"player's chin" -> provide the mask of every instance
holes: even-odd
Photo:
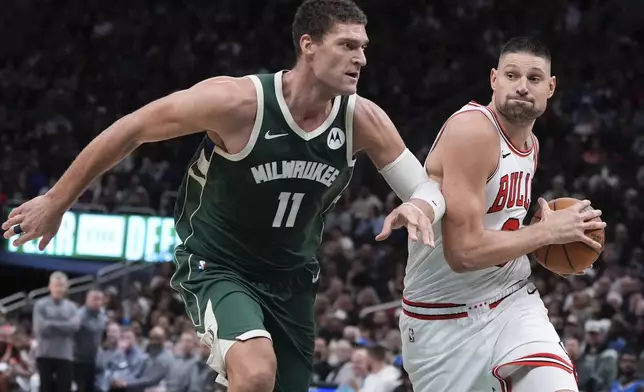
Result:
[[[343,83],[338,89],[339,94],[342,95],[351,95],[357,93],[357,79],[355,83]]]

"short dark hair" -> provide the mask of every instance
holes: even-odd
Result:
[[[551,55],[547,45],[539,39],[535,37],[522,36],[513,38],[506,42],[501,51],[500,57],[510,53],[528,53],[545,59],[550,62],[551,60]]]
[[[370,346],[367,348],[367,352],[370,357],[379,362],[384,362],[386,359],[388,350],[384,346],[380,345],[373,345],[375,346]]]
[[[620,354],[620,358],[623,356],[628,355],[636,357],[638,357],[638,351],[632,346],[627,346],[623,348]]]
[[[367,25],[367,18],[363,11],[351,0],[306,0],[297,9],[292,26],[292,37],[296,52],[298,56],[301,52],[299,41],[302,35],[307,34],[316,40],[322,39],[324,35],[332,29],[335,23],[358,24]]]

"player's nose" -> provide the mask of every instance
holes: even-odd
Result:
[[[363,50],[359,50],[357,55],[354,58],[354,64],[356,64],[362,67],[366,65],[367,62],[366,57],[366,56]]]
[[[519,79],[519,84],[517,87],[517,93],[520,95],[525,95],[528,93],[527,84],[528,83],[527,78],[523,77]]]

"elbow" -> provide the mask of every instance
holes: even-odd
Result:
[[[468,252],[461,249],[457,249],[448,251],[446,248],[445,253],[445,259],[450,268],[456,273],[462,273],[474,271],[476,269],[473,264],[473,259]]]
[[[110,142],[110,144],[121,146],[126,151],[131,151],[143,144],[150,141],[149,132],[146,131],[146,127],[140,115],[136,112],[127,115],[119,119],[103,132],[104,135],[99,135],[107,138]]]

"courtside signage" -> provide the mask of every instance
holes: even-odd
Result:
[[[42,255],[66,258],[72,258],[118,260],[160,262],[173,260],[173,253],[175,246],[181,242],[176,233],[173,218],[151,216],[129,215],[110,215],[72,212],[68,211],[64,215],[60,229],[55,237],[44,251],[38,251],[38,241],[31,241],[17,248],[11,244],[15,237],[6,242],[6,250],[11,253],[30,255]]]

